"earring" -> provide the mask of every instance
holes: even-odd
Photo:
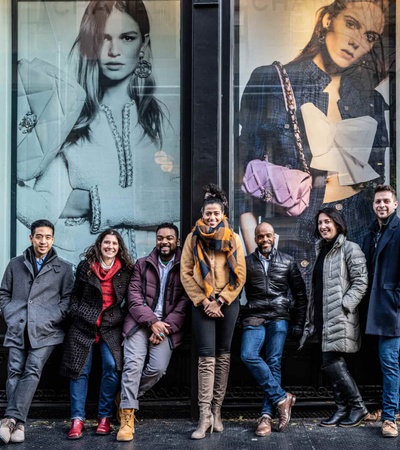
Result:
[[[328,31],[328,28],[325,28],[325,27],[321,29],[318,34],[318,42],[322,44],[325,42],[325,38]]]
[[[139,59],[137,64],[133,72],[137,77],[142,78],[147,78],[151,75],[152,71],[152,67],[151,63],[144,59],[144,51],[140,49],[139,55]]]

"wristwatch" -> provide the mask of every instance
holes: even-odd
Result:
[[[222,307],[224,305],[224,301],[219,298],[216,298],[215,302],[216,301],[218,305]]]

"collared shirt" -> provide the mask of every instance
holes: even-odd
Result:
[[[271,260],[271,256],[272,252],[268,253],[268,257],[264,256],[257,248],[257,251],[258,257],[262,264],[264,269],[265,274],[267,274],[269,265]]]
[[[158,299],[156,308],[155,308],[154,312],[159,320],[162,320],[163,318],[164,305],[165,299],[164,299],[166,284],[169,272],[173,268],[175,256],[173,256],[170,261],[165,265],[159,257],[158,259],[158,265],[160,276],[160,294]]]
[[[43,266],[43,264],[45,260],[47,255],[42,258],[38,260],[39,259],[35,258],[37,269],[38,272],[40,272],[40,271]]]

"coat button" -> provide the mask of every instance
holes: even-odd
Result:
[[[335,205],[336,210],[341,211],[343,210],[343,205],[340,203],[339,203]]]
[[[306,267],[309,265],[309,261],[305,259],[300,262],[301,267],[305,268]]]
[[[24,323],[24,320],[22,319],[20,319],[20,323]]]
[[[29,299],[28,303],[31,304],[34,302],[30,300]]]

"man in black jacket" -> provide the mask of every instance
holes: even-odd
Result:
[[[292,257],[275,249],[275,235],[273,227],[267,223],[260,223],[255,230],[255,241],[258,247],[253,253],[246,257],[247,276],[245,285],[247,302],[244,315],[242,344],[241,349],[241,358],[264,391],[264,398],[261,415],[256,431],[257,436],[268,436],[271,432],[271,420],[276,406],[279,419],[278,431],[284,431],[290,421],[291,409],[295,402],[295,396],[281,388],[281,361],[285,342],[289,327],[289,321],[291,321],[291,333],[294,338],[302,335],[307,305],[307,298],[305,285],[297,265]],[[289,295],[289,288],[294,300],[293,308]],[[261,358],[261,352],[265,344],[265,358]]]

